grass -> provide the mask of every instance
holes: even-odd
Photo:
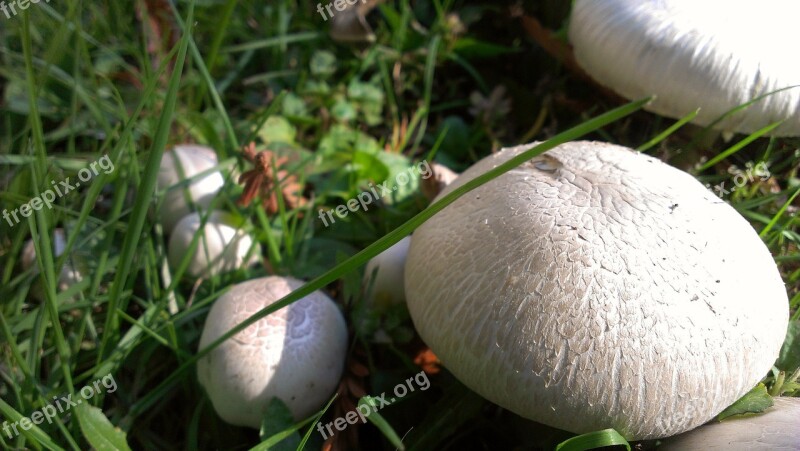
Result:
[[[359,381],[368,394],[377,394],[419,370],[412,360],[422,347],[404,308],[380,315],[363,311],[360,287],[364,264],[463,193],[521,162],[513,161],[459,189],[430,209],[416,185],[370,209],[322,227],[315,212],[347,202],[371,182],[384,180],[420,160],[434,160],[460,171],[498,147],[542,140],[525,158],[570,139],[598,139],[637,148],[691,173],[711,187],[725,185],[724,198],[752,223],[774,256],[787,287],[794,322],[800,319],[800,258],[797,207],[800,140],[738,135],[730,142],[694,126],[639,111],[639,104],[621,105],[558,63],[528,38],[509,1],[384,2],[368,16],[377,37],[370,45],[333,42],[315,4],[309,1],[87,2],[41,2],[8,19],[0,14],[0,77],[4,94],[0,106],[0,209],[13,210],[107,154],[116,166],[15,225],[0,219],[0,417],[12,422],[41,410],[53,400],[112,375],[117,387],[113,393],[99,393],[79,407],[10,439],[0,431],[0,447],[30,449],[132,448],[137,449],[242,449],[304,443],[309,450],[323,446],[319,434],[274,415],[287,432],[275,438],[226,424],[216,416],[195,375],[194,362],[212,348],[196,349],[209,306],[233,283],[272,273],[291,274],[311,283],[249,319],[250,323],[320,287],[340,302],[351,329],[352,356],[367,365],[370,374]],[[166,241],[154,214],[162,194],[154,190],[158,164],[165,149],[182,142],[204,143],[216,149],[228,182],[214,204],[247,220],[269,263],[195,283],[166,269]],[[572,435],[530,423],[479,398],[444,371],[432,377],[433,387],[381,412],[381,421],[357,428],[360,449],[393,449],[398,437],[408,449],[552,449]],[[270,214],[257,202],[243,208],[235,203],[243,192],[235,178],[251,167],[242,157],[241,146],[252,141],[292,157],[287,169],[306,187],[307,204],[294,208],[281,202],[277,214]],[[568,3],[546,0],[522,9],[552,29],[561,29],[568,12]],[[789,354],[765,381],[771,393],[798,394],[789,374],[798,361]],[[87,277],[65,292],[57,285],[64,265],[78,266]],[[24,242],[33,241],[39,274],[21,265]],[[66,252],[59,256],[52,252],[53,229],[65,229]],[[751,177],[737,186],[742,174],[762,163],[769,167],[770,178]],[[375,340],[379,328],[389,339]],[[638,443],[643,450],[657,444]]]

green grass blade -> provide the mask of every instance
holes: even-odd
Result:
[[[779,210],[773,217],[770,221],[760,233],[759,236],[763,238],[767,235],[786,211],[790,205],[792,205],[794,201],[800,193],[800,189],[796,189],[794,193],[782,206]]]
[[[137,191],[138,193],[129,223],[129,227],[123,243],[120,258],[121,265],[116,273],[110,291],[104,332],[98,354],[98,363],[102,361],[106,354],[110,341],[118,335],[119,318],[116,311],[120,308],[120,298],[130,272],[130,264],[134,259],[146,217],[154,192],[161,159],[167,142],[184,65],[191,31],[191,27],[184,32],[179,44],[179,51],[176,59],[175,68],[169,82],[167,93],[143,177]],[[192,23],[194,10],[194,0],[189,5],[188,23]]]
[[[749,135],[729,148],[719,154],[698,168],[698,171],[703,171],[713,166],[724,159],[740,150],[747,145],[767,133],[778,127],[786,121],[779,121],[770,124]]]
[[[636,148],[637,151],[642,152],[647,150],[661,142],[673,133],[695,118],[699,114],[700,108],[685,116],[661,133],[660,133],[650,140]]]
[[[25,430],[19,426],[20,433],[52,450],[63,450],[48,434],[39,428],[35,424],[31,424],[31,428]],[[17,422],[24,418],[22,414],[16,411],[13,407],[8,404],[0,396],[0,413],[10,422]]]
[[[556,447],[556,451],[582,451],[611,446],[622,445],[629,451],[631,450],[630,444],[615,429],[606,429],[601,431],[597,431],[580,435],[567,440],[561,443]]]

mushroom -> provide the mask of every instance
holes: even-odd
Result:
[[[410,314],[421,337],[459,380],[487,399],[526,418],[575,433],[614,428],[631,441],[676,435],[703,424],[750,390],[767,372],[777,357],[787,329],[789,308],[785,287],[770,253],[748,222],[691,176],[658,160],[623,147],[597,142],[571,142],[554,148],[462,196],[414,231],[405,272],[405,291]],[[443,191],[443,195],[528,149],[530,145],[504,149],[476,163]]]
[[[82,272],[79,267],[79,259],[71,257],[65,261],[60,271],[57,284],[57,288],[58,292],[62,292],[83,280]],[[34,244],[32,240],[27,240],[23,246],[22,255],[22,267],[27,270],[32,268],[34,274],[39,274],[40,270],[36,258],[36,253]],[[64,229],[58,228],[53,231],[53,238],[52,243],[54,251],[53,255],[56,259],[63,254],[66,246],[66,239]],[[36,299],[40,300],[44,299],[44,294],[39,286],[31,288],[31,295]]]
[[[749,2],[662,0],[575,0],[570,18],[569,35],[578,64],[596,81],[630,100],[656,94],[656,99],[645,108],[658,114],[674,118],[682,117],[700,108],[693,122],[706,127],[729,110],[770,92],[800,84],[800,66],[796,58],[786,56],[796,54],[796,18],[800,13],[800,3],[792,0],[772,0],[755,7]],[[790,89],[768,96],[714,126],[724,131],[751,133],[773,122],[787,120],[770,134],[777,136],[800,136],[800,89]]]
[[[223,176],[220,172],[214,171],[189,183],[185,186],[178,184],[215,167],[218,163],[217,157],[213,149],[204,146],[183,144],[177,146],[163,154],[157,179],[158,191],[167,190],[161,203],[159,214],[159,220],[167,233],[171,232],[178,221],[189,213],[194,210],[193,206],[201,210],[206,209],[224,184]]]
[[[254,244],[252,237],[241,229],[241,221],[237,221],[232,214],[220,211],[213,211],[208,214],[207,222],[203,228],[201,237],[190,260],[186,273],[192,278],[210,277],[241,268],[249,265],[257,261],[260,254],[260,247],[250,255],[250,251]],[[194,212],[186,216],[176,224],[170,237],[168,247],[168,260],[171,268],[177,269],[189,249],[194,237],[200,230],[202,219],[200,213]]]
[[[421,180],[421,189],[424,195],[430,200],[434,199],[443,189],[457,178],[459,174],[453,171],[444,165],[435,162],[430,165],[434,176]]]
[[[374,284],[368,294],[367,299],[371,304],[379,309],[385,309],[390,306],[405,302],[404,271],[407,255],[411,240],[410,236],[404,238],[391,247],[369,261],[365,269],[364,287],[369,291],[373,273],[376,270]],[[442,190],[456,179],[460,175],[441,164],[435,162],[430,165],[433,176],[421,179],[421,191],[429,200],[433,200]]]
[[[308,296],[263,318],[220,345],[199,360],[197,368],[199,381],[208,393],[215,410],[224,421],[235,425],[260,428],[264,411],[271,399],[276,397],[283,401],[298,421],[317,411],[333,393],[342,374],[347,346],[347,328],[341,312],[331,299],[320,291],[316,291]],[[199,345],[202,349],[258,311],[302,286],[304,282],[288,277],[270,276],[237,284],[216,301],[207,317]]]
[[[760,450],[764,451],[785,450],[797,450],[800,445],[800,398],[781,397],[774,399],[774,405],[762,414],[741,416],[709,424],[669,439],[659,449],[666,451],[701,451],[710,450],[743,451]]]
[[[374,307],[384,310],[390,306],[405,302],[404,277],[404,271],[407,253],[411,242],[411,237],[407,236],[402,239],[382,253],[370,260],[366,266],[364,282],[364,286],[368,293],[367,299]]]

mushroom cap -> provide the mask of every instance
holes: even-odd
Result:
[[[189,276],[194,278],[209,277],[238,269],[256,262],[260,253],[260,248],[252,252],[252,258],[248,259],[248,255],[254,244],[252,237],[243,230],[231,214],[220,211],[211,211],[203,230],[203,235],[198,243],[186,272]],[[175,226],[169,239],[168,250],[168,262],[173,269],[177,268],[188,251],[194,237],[200,229],[201,223],[201,213],[193,212],[181,219]]]
[[[221,172],[215,171],[190,183],[185,187],[176,187],[168,190],[165,194],[160,209],[158,217],[166,232],[171,232],[178,221],[193,210],[187,200],[185,193],[189,195],[193,204],[201,210],[207,208],[215,196],[225,184]],[[194,145],[177,145],[171,150],[167,151],[163,154],[157,179],[157,186],[159,191],[167,189],[202,172],[209,170],[218,165],[218,159],[213,149],[204,146]]]
[[[793,0],[768,0],[755,7],[752,2],[743,0],[575,0],[570,20],[569,35],[578,64],[599,83],[630,99],[657,96],[645,109],[668,117],[679,118],[701,108],[693,122],[706,126],[733,108],[772,91],[800,84],[800,60],[789,55],[796,55],[796,19],[800,14],[800,3]],[[770,133],[775,136],[795,136],[800,134],[800,89],[789,89],[770,96],[731,116],[715,126],[725,131],[751,133],[770,123],[786,119],[785,123]]]
[[[774,405],[761,414],[730,418],[722,422],[717,422],[702,426],[691,431],[669,439],[659,448],[664,450],[689,451],[721,450],[730,451],[748,451],[755,450],[768,451],[783,450],[787,451],[800,449],[800,398],[781,397],[774,399]]]
[[[646,439],[674,435],[701,425],[747,392],[766,374],[778,355],[788,324],[788,301],[783,282],[769,251],[746,220],[692,177],[658,160],[623,147],[598,142],[570,142],[533,159],[462,196],[415,230],[408,256],[405,279],[408,310],[421,337],[459,380],[482,396],[526,418],[579,434],[612,427],[629,439]],[[530,145],[504,149],[478,162],[444,190],[443,195],[527,149]]]
[[[263,318],[220,345],[198,361],[198,380],[207,391],[217,413],[227,422],[235,425],[260,428],[264,410],[272,397],[277,397],[285,403],[298,421],[320,409],[333,393],[342,374],[347,348],[347,329],[343,316],[332,300],[319,290]],[[199,346],[202,349],[253,314],[302,286],[304,282],[288,277],[270,276],[237,284],[215,302],[206,320]]]
[[[412,239],[408,235],[380,254],[370,260],[366,266],[364,281],[364,289],[369,289],[371,283],[372,288],[368,295],[368,301],[378,308],[384,308],[405,302],[404,271],[408,250]],[[372,280],[372,275],[375,270],[374,284]]]

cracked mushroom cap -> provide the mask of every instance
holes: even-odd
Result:
[[[298,421],[317,411],[332,395],[342,374],[347,348],[347,329],[343,316],[332,300],[319,290],[260,320],[225,342],[199,360],[197,368],[199,382],[206,390],[216,411],[222,419],[231,424],[256,428],[260,428],[263,413],[272,397],[276,397],[285,403]],[[237,284],[215,302],[206,320],[199,347],[203,348],[258,311],[271,304],[303,285],[301,281],[288,277],[270,276]]]
[[[572,142],[560,146],[467,193],[414,231],[405,273],[407,305],[420,336],[459,380],[482,396],[526,418],[575,433],[614,428],[630,440],[672,436],[703,424],[752,388],[768,372],[777,357],[787,329],[789,308],[785,288],[770,253],[748,222],[691,176],[658,160],[623,147],[597,142]],[[442,196],[531,146],[508,148],[479,161],[445,189]]]
[[[769,0],[755,4],[744,0],[575,0],[570,20],[569,35],[578,64],[599,83],[630,99],[657,96],[645,109],[667,117],[679,118],[701,108],[693,122],[705,126],[734,108],[767,93],[800,84],[800,60],[792,56],[797,54],[796,20],[800,13],[800,2],[793,0]],[[786,119],[785,123],[770,133],[776,136],[800,136],[800,89],[789,89],[770,96],[733,115],[715,126],[724,131],[751,133],[773,122]]]
[[[659,448],[665,451],[704,451],[708,450],[743,451],[787,451],[800,449],[800,398],[781,397],[774,399],[774,406],[761,414],[743,416],[709,424],[672,438],[668,439],[663,446]]]
[[[198,145],[178,145],[163,154],[157,179],[157,190],[167,190],[161,203],[158,217],[166,232],[170,234],[176,223],[193,210],[192,205],[202,210],[208,207],[213,199],[224,185],[224,180],[221,172],[215,171],[193,181],[185,187],[177,187],[176,184],[193,177],[216,166],[219,162],[213,149]],[[191,204],[187,201],[187,197],[191,200]]]

